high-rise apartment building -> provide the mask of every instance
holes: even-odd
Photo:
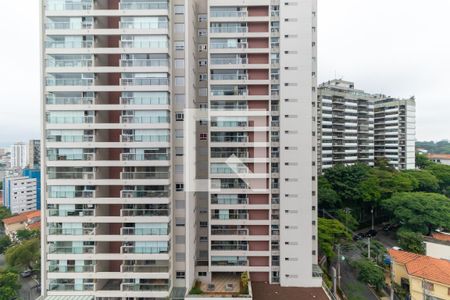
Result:
[[[36,168],[40,168],[41,154],[41,144],[40,140],[31,140],[29,141],[28,150],[28,167],[33,169]]]
[[[3,179],[3,206],[9,208],[12,214],[18,214],[29,211],[33,211],[37,209],[37,181],[35,178],[31,178],[24,176],[8,176]]]
[[[373,166],[377,159],[385,159],[389,165],[397,169],[415,169],[415,102],[414,98],[403,100],[393,98],[378,94],[370,94],[355,88],[353,82],[345,81],[340,79],[326,82],[320,85],[318,91],[318,104],[319,118],[318,122],[320,147],[319,148],[319,172],[338,164],[350,165],[357,163],[363,163]]]
[[[183,299],[198,279],[206,292],[239,293],[241,273],[249,272],[250,280],[293,287],[321,287],[321,276],[317,267],[316,106],[316,1],[232,0],[42,0],[43,121],[43,165],[46,175],[43,179],[43,296],[74,295],[104,299]]]
[[[20,142],[13,145],[12,145],[10,150],[11,152],[11,161],[10,159],[12,169],[19,169],[24,168],[27,166],[28,158],[28,145],[25,143]]]
[[[390,165],[398,169],[415,169],[415,114],[416,106],[414,98],[406,99],[397,99],[389,97],[385,97],[375,102],[375,157],[380,158],[385,158]]]
[[[354,88],[354,83],[342,80],[333,80],[319,85],[318,94],[318,98],[319,116],[318,125],[321,129],[319,139],[321,143],[319,156],[321,169],[325,169],[331,167],[336,164],[353,164],[359,162],[374,166],[374,96],[363,91]]]

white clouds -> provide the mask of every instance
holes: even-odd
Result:
[[[355,86],[368,91],[402,97],[417,96],[417,135],[419,139],[450,139],[450,129],[448,115],[450,108],[450,40],[449,36],[450,22],[448,15],[450,11],[450,1],[439,0],[319,0],[319,80],[324,81],[336,76],[355,81]]]

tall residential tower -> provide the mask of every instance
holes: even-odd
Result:
[[[42,0],[42,41],[43,83],[42,87],[43,169],[42,207],[43,239],[43,296],[85,296],[91,299],[184,299],[196,281],[201,282],[203,291],[239,293],[241,273],[249,271],[250,280],[293,287],[321,287],[321,276],[317,266],[316,105],[316,0]]]

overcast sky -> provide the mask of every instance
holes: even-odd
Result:
[[[319,80],[324,81],[338,77],[355,82],[356,87],[372,93],[381,93],[398,97],[416,96],[417,104],[417,139],[422,140],[450,139],[450,0],[319,0],[318,18],[319,50]],[[0,1],[0,35],[2,39],[0,50],[1,63],[0,84],[0,145],[39,137],[39,47],[38,0],[23,0],[21,1]]]

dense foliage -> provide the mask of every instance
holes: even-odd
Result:
[[[380,267],[374,262],[370,260],[366,259],[361,259],[353,263],[353,266],[357,269],[358,273],[358,280],[359,280],[372,286],[378,290],[382,290],[385,284],[385,277],[384,270]]]
[[[319,245],[320,249],[325,255],[330,260],[335,257],[334,248],[336,244],[343,242],[349,241],[351,239],[351,235],[348,232],[343,224],[337,220],[331,219],[319,218],[318,227]]]
[[[16,299],[18,295],[18,292],[20,288],[19,281],[19,277],[17,273],[10,271],[0,271],[0,300],[7,300]]]
[[[430,153],[446,154],[450,154],[450,142],[446,140],[442,140],[444,141],[435,142],[431,141],[430,142],[424,141],[420,142],[416,142],[416,147],[425,149]]]
[[[13,268],[20,271],[27,269],[32,269],[35,267],[39,268],[40,260],[40,242],[39,237],[28,240],[26,240],[19,244],[17,244],[8,248],[5,253],[5,259],[8,265]]]
[[[401,229],[397,232],[397,236],[399,241],[399,245],[403,250],[419,254],[425,254],[425,247],[423,242],[423,238],[421,234],[416,232],[411,231],[406,229]]]

